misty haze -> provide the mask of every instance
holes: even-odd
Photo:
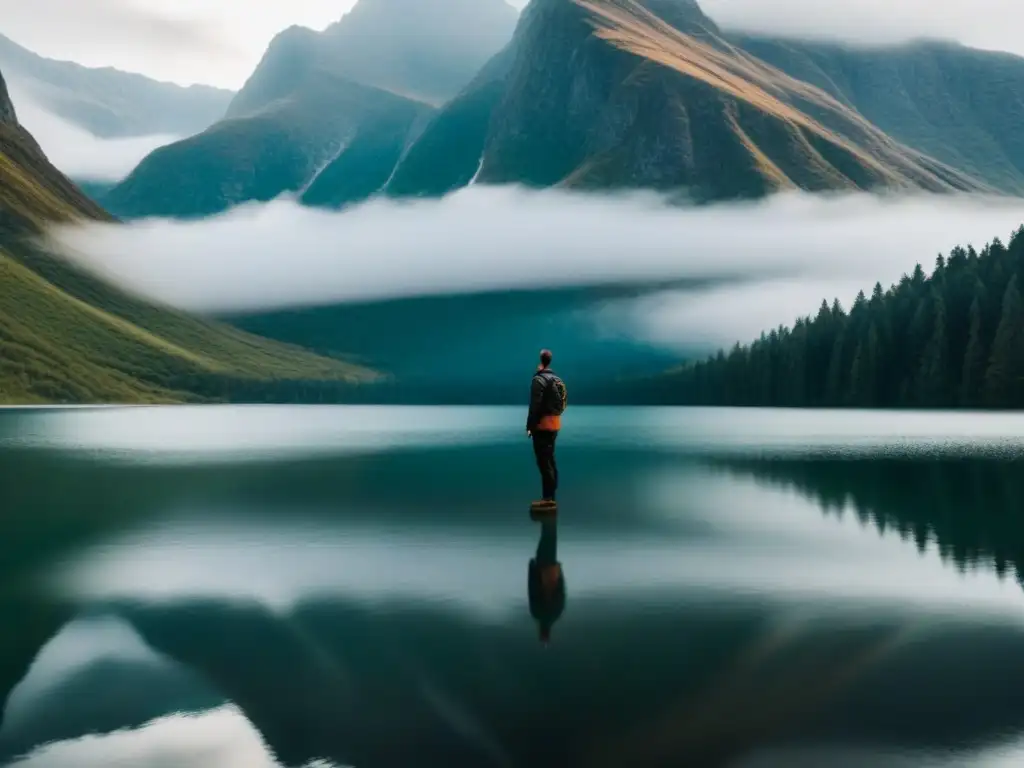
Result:
[[[996,768],[1024,763],[1024,526],[1024,142],[1024,11],[999,0],[853,0],[832,9],[800,0],[303,0],[289,3],[0,0],[0,623],[0,767],[316,768],[690,766],[697,768]]]

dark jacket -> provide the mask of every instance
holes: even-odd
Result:
[[[544,392],[549,384],[548,379],[557,376],[551,368],[538,370],[534,376],[531,384],[530,403],[526,427],[528,431],[559,431],[561,424],[560,415],[548,413],[544,405]]]

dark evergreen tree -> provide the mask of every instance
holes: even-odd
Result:
[[[1024,306],[1019,290],[1017,275],[1013,276],[1008,285],[1003,298],[1001,320],[996,333],[985,381],[985,401],[988,406],[1000,408],[1012,407],[1018,400],[1022,390],[1022,379],[1024,379],[1024,350],[1021,345],[1024,341]]]
[[[836,337],[831,354],[826,387],[825,400],[824,404],[831,407],[843,405],[844,379],[844,371],[845,331],[840,331]]]
[[[963,407],[972,408],[981,405],[981,396],[985,373],[986,352],[982,335],[982,320],[981,297],[976,295],[971,305],[969,335],[961,376],[960,397],[960,403]]]
[[[916,397],[915,404],[922,407],[935,408],[949,405],[949,371],[947,353],[946,314],[944,303],[940,295],[933,298],[934,309],[932,313],[934,323],[932,333],[923,355],[916,379]]]

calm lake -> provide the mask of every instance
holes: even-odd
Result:
[[[521,408],[200,407],[0,411],[0,764],[31,768],[150,766],[185,768],[548,766],[734,766],[741,768],[1024,766],[1024,488],[1024,415],[977,414],[569,408],[558,449],[562,485],[557,521],[531,521],[528,504],[540,488]]]

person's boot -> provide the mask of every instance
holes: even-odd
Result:
[[[557,504],[555,500],[551,499],[542,499],[531,503],[531,518],[546,516],[557,514]]]

